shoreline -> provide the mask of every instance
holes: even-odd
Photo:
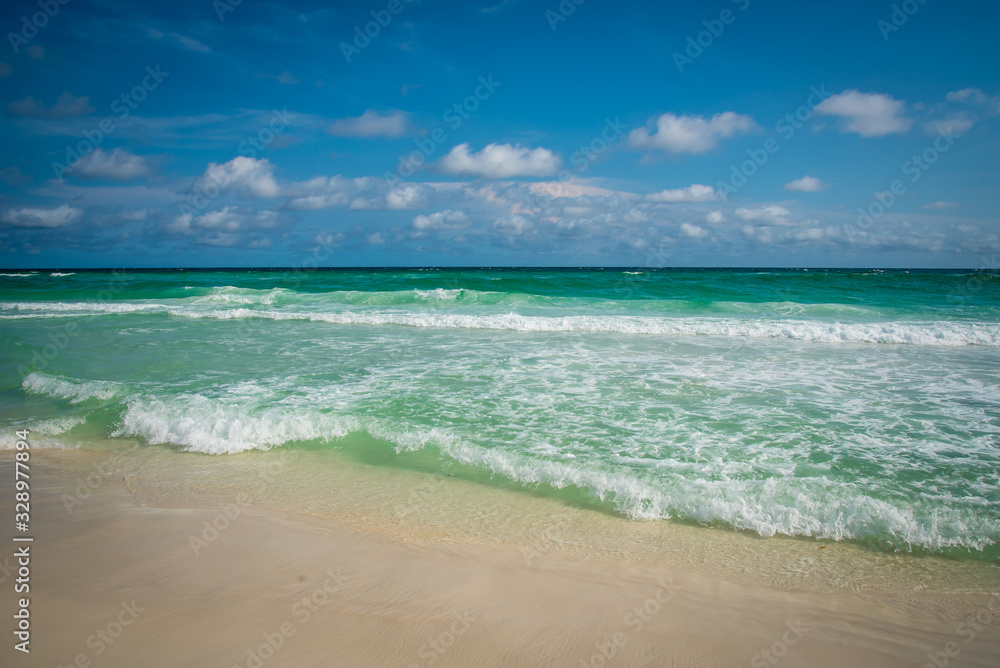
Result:
[[[94,665],[145,665],[151,657],[171,657],[164,665],[284,666],[675,665],[923,665],[936,653],[958,648],[962,666],[992,666],[1000,654],[1000,585],[980,578],[995,566],[962,561],[955,570],[979,577],[980,590],[962,592],[938,579],[947,560],[865,553],[868,569],[903,570],[888,580],[875,577],[832,587],[822,586],[823,568],[855,562],[840,555],[865,552],[791,539],[752,539],[734,532],[626,520],[494,489],[473,492],[469,483],[448,480],[475,508],[500,502],[509,519],[498,525],[496,516],[473,517],[493,539],[446,523],[454,519],[434,503],[408,507],[401,520],[376,507],[362,513],[343,500],[378,480],[364,478],[360,469],[343,472],[357,484],[326,509],[283,509],[279,475],[263,491],[238,497],[225,483],[227,474],[251,471],[238,460],[143,448],[133,460],[120,460],[70,513],[65,502],[108,453],[34,450],[33,516],[37,534],[33,564],[33,662],[70,666],[82,655]],[[786,581],[739,570],[748,563],[774,558],[776,547],[791,558],[808,545],[817,556]],[[377,471],[385,485],[358,503],[382,495],[385,509],[418,491],[420,478],[408,473]],[[564,523],[541,544],[525,533],[527,507]],[[200,493],[197,480],[223,476],[218,495]],[[4,499],[10,482],[13,456],[0,455]],[[596,538],[583,542],[574,517],[584,514]],[[597,539],[604,526],[635,527],[635,532]],[[283,464],[282,474],[310,465],[307,458]],[[102,640],[98,630],[119,631],[121,637]],[[718,566],[728,558],[735,561],[728,572]],[[178,488],[173,474],[188,481]],[[13,551],[5,546],[0,562]]]

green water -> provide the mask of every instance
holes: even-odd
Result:
[[[75,444],[93,437],[139,438],[147,444],[224,456],[252,449],[334,449],[364,462],[438,472],[580,501],[637,519],[674,518],[759,532],[846,539],[996,560],[1000,538],[1000,380],[1000,278],[994,274],[938,271],[534,270],[193,271],[94,273],[8,272],[0,278],[0,430],[0,442],[9,445],[16,427],[28,425],[43,445]]]

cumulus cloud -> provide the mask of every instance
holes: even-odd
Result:
[[[223,164],[210,163],[205,172],[197,181],[195,188],[204,192],[212,188],[242,190],[258,197],[275,197],[279,195],[279,188],[273,176],[273,167],[267,159],[256,159],[244,156],[239,156]]]
[[[656,202],[676,203],[689,202],[698,202],[713,201],[719,199],[719,195],[712,186],[694,184],[685,188],[669,189],[664,190],[658,193],[652,193],[646,196],[646,200]]]
[[[467,226],[468,218],[462,211],[444,210],[446,211],[436,212],[429,215],[419,215],[413,219],[412,224],[413,228],[417,230],[453,230],[462,229]]]
[[[933,136],[944,134],[945,135],[961,135],[968,131],[975,123],[975,118],[967,114],[957,114],[943,119],[931,121],[924,124],[924,129],[927,134]]]
[[[51,120],[57,120],[81,117],[96,111],[89,103],[89,97],[78,97],[66,91],[58,97],[54,106],[48,108],[41,102],[30,96],[22,100],[12,101],[7,108],[10,114],[21,117]]]
[[[469,143],[463,143],[453,148],[439,163],[441,170],[447,173],[459,175],[470,175],[493,179],[499,179],[520,176],[551,176],[559,169],[562,160],[551,151],[541,147],[533,149],[519,145],[491,143],[477,153],[471,152]]]
[[[683,236],[694,238],[704,238],[708,236],[708,231],[698,226],[687,223],[682,223],[680,227],[680,231]]]
[[[736,209],[735,213],[738,218],[744,221],[752,221],[765,224],[778,225],[784,225],[789,223],[790,211],[783,207],[775,205],[769,205],[760,207],[755,209],[741,208]]]
[[[70,171],[85,178],[98,178],[123,181],[147,175],[151,172],[144,157],[132,154],[120,148],[115,148],[110,153],[98,148],[91,153],[82,157],[71,166]]]
[[[360,116],[337,119],[326,129],[328,133],[335,136],[369,138],[376,137],[393,138],[401,136],[411,131],[411,125],[407,114],[402,111],[383,112],[373,109],[369,109]]]
[[[633,196],[632,193],[626,193],[611,190],[597,186],[578,183],[572,181],[547,181],[533,182],[527,185],[529,192],[536,195],[542,195],[553,198],[574,198],[584,196],[609,197],[617,195],[627,198]]]
[[[956,91],[950,92],[946,95],[947,102],[969,103],[969,102],[992,107],[996,111],[1000,112],[1000,97],[986,95],[982,90],[975,88],[967,88]]]
[[[80,219],[84,211],[66,204],[50,209],[29,207],[13,208],[7,210],[0,217],[0,221],[19,227],[54,228],[65,226],[73,223]]]
[[[841,117],[841,132],[852,132],[864,137],[878,137],[894,133],[904,133],[912,127],[913,120],[904,116],[906,104],[885,94],[862,93],[854,88],[828,98],[815,107],[815,113]]]
[[[240,232],[274,229],[279,225],[280,218],[278,213],[270,210],[250,211],[232,207],[225,207],[218,210],[208,211],[199,215],[188,213],[176,215],[166,226],[167,231],[180,234],[201,234],[205,232],[219,233],[212,237],[203,237],[198,241],[212,245],[235,245],[245,239],[241,236],[225,236]]]
[[[510,236],[523,236],[530,233],[535,229],[534,223],[523,215],[515,215],[500,217],[493,224],[493,230],[502,234]]]
[[[945,210],[959,208],[960,204],[956,202],[946,201],[938,201],[921,206],[921,208],[927,210]]]
[[[762,244],[773,245],[796,243],[815,243],[823,240],[827,232],[821,228],[810,228],[798,230],[780,229],[764,226],[744,225],[740,230],[746,237]]]
[[[829,185],[817,178],[807,175],[785,184],[785,189],[790,191],[809,192],[818,192],[826,189]]]
[[[337,175],[329,177],[317,177],[288,187],[288,193],[292,198],[288,204],[289,208],[299,210],[312,210],[329,208],[339,206],[346,206],[361,192],[367,188],[373,188],[381,180],[370,177],[365,177],[350,179]]]
[[[672,113],[666,113],[648,121],[646,127],[633,130],[629,134],[628,141],[631,148],[643,150],[658,149],[678,154],[686,153],[695,154],[704,153],[716,147],[721,139],[747,133],[758,127],[751,117],[729,111],[708,118],[692,115],[678,116]]]
[[[725,217],[722,211],[717,210],[713,210],[708,213],[705,218],[706,222],[713,224],[719,224],[725,222]]]

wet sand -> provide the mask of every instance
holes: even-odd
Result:
[[[248,497],[147,493],[152,483],[135,473],[107,475],[80,500],[79,483],[94,472],[93,454],[37,450],[32,459],[31,655],[15,652],[9,631],[0,663],[12,666],[509,666],[921,666],[925,665],[996,666],[1000,661],[1000,602],[995,578],[974,590],[919,585],[815,587],[794,579],[784,584],[713,568],[712,542],[703,542],[704,555],[692,554],[696,544],[681,542],[685,554],[673,560],[656,560],[640,550],[587,556],[586,551],[521,547],[480,540],[457,540],[443,528],[394,523],[395,531],[378,530],[380,525],[292,511]],[[13,521],[13,452],[0,452],[0,515]],[[3,615],[14,614],[12,542],[0,547]],[[773,560],[773,540],[744,540],[742,560]],[[994,565],[962,566],[989,575],[1000,572]],[[210,472],[220,457],[196,460]],[[803,543],[801,549],[819,550],[825,546]],[[885,555],[868,556],[874,566]],[[706,536],[713,530],[690,528]]]

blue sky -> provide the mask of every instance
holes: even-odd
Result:
[[[6,37],[0,51],[0,267],[412,265],[849,266],[995,267],[999,250],[1000,80],[997,3],[928,1],[808,3],[749,0],[637,3],[502,0],[321,3],[210,0],[139,3],[40,0],[5,3],[0,18]]]

